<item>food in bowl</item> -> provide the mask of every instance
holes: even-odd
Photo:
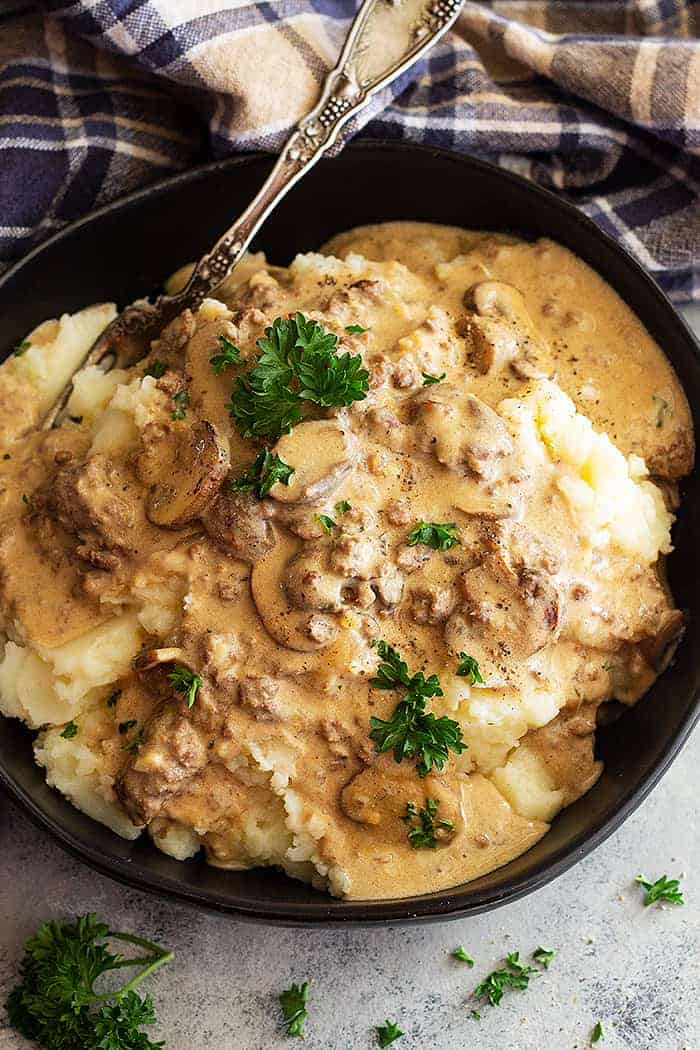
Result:
[[[81,355],[115,314],[107,304],[35,328],[0,370],[3,460],[0,604],[4,651],[0,667],[0,710],[38,730],[34,752],[50,783],[90,816],[131,840],[146,830],[160,849],[182,861],[203,851],[210,864],[232,869],[274,865],[340,897],[386,899],[446,889],[500,867],[542,838],[558,811],[586,793],[602,772],[594,753],[595,728],[608,700],[631,705],[646,692],[671,658],[684,628],[663,573],[681,478],[693,467],[694,443],[688,403],[668,361],[630,310],[592,270],[560,245],[418,223],[391,223],[349,231],[281,269],[249,255],[218,295],[170,323],[144,359],[127,368],[79,373],[62,426],[43,432],[36,427]],[[184,284],[186,269],[171,278],[171,290]]]

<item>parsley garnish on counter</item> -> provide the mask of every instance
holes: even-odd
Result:
[[[537,947],[533,953],[533,959],[541,965],[546,970],[548,969],[550,964],[556,955],[556,951],[554,950],[542,947]]]
[[[441,382],[447,377],[445,372],[438,376],[432,375],[428,373],[422,372],[423,382],[423,386],[427,386],[436,384]]]
[[[407,690],[406,696],[398,704],[389,720],[370,717],[370,737],[375,743],[377,753],[393,751],[395,761],[400,762],[405,758],[418,758],[417,769],[420,776],[426,776],[433,767],[442,770],[449,758],[449,751],[459,754],[466,749],[459,723],[445,716],[438,718],[432,713],[425,711],[426,699],[444,695],[436,675],[426,678],[421,671],[409,677],[408,667],[395,649],[384,641],[377,641],[376,647],[381,660],[376,677],[369,681],[375,688],[386,689],[403,688]]]
[[[71,923],[56,921],[46,922],[25,945],[25,954],[20,969],[22,981],[9,996],[7,1007],[10,1024],[23,1035],[49,1050],[159,1050],[163,1043],[153,1043],[142,1030],[142,1026],[154,1024],[156,1019],[150,994],[142,998],[134,990],[147,976],[173,958],[173,954],[151,941],[129,934],[111,931],[91,913]],[[135,976],[114,991],[96,992],[93,986],[101,975],[127,967],[139,967]],[[110,953],[106,942],[111,939],[133,945],[145,950],[147,954],[129,959]]]
[[[309,983],[305,981],[302,985],[293,984],[279,995],[279,1000],[283,1014],[283,1023],[289,1036],[304,1037],[304,1024],[308,1017],[307,1007],[309,987]]]
[[[466,951],[462,946],[459,946],[453,950],[452,955],[456,959],[467,964],[469,968],[473,968],[474,964],[474,960]]]
[[[290,467],[278,456],[266,448],[257,457],[249,469],[239,478],[231,481],[231,488],[237,491],[253,491],[260,498],[264,498],[270,491],[274,484],[279,482],[287,487],[294,470]]]
[[[605,1039],[603,1027],[599,1020],[595,1025],[592,1032],[590,1041],[592,1046],[600,1041]]]
[[[173,669],[167,676],[176,691],[187,695],[187,702],[188,708],[192,708],[195,702],[198,691],[202,684],[201,677],[186,667],[179,665],[174,665]]]
[[[444,551],[460,543],[458,526],[454,523],[432,523],[420,521],[408,535],[407,542],[409,546],[424,545],[436,550]]]
[[[61,738],[67,739],[71,739],[75,737],[78,732],[78,728],[74,721],[70,720],[65,726],[63,730],[60,734]]]
[[[499,1006],[507,989],[526,990],[529,985],[530,978],[533,974],[542,973],[538,969],[521,962],[517,951],[507,955],[504,967],[489,974],[476,988],[474,992],[474,998],[485,1000],[492,1006]],[[533,960],[541,964],[545,970],[549,968],[550,963],[556,954],[555,950],[538,947],[533,953]],[[472,1010],[472,1017],[477,1012]]]
[[[640,875],[634,880],[645,890],[644,905],[648,906],[660,901],[681,905],[685,903],[678,879],[667,879],[666,875],[662,876],[653,883]]]
[[[297,313],[294,318],[277,318],[256,343],[261,352],[252,370],[236,379],[228,409],[244,437],[264,436],[276,439],[301,421],[303,403],[307,401],[323,407],[346,406],[366,396],[369,374],[362,366],[362,357],[337,354],[337,336],[327,331],[319,324]]]
[[[427,799],[425,807],[418,810],[413,802],[407,802],[406,813],[401,819],[408,827],[407,837],[413,849],[426,848],[435,849],[438,843],[437,832],[443,830],[451,832],[455,830],[454,822],[442,820],[436,822],[435,818],[440,803],[434,799]]]
[[[240,358],[240,350],[235,344],[224,335],[219,335],[219,343],[221,352],[210,357],[209,361],[215,373],[218,375],[222,373],[229,367],[238,363]]]
[[[458,658],[459,662],[456,672],[457,676],[469,678],[470,685],[483,684],[484,680],[480,672],[478,663],[475,659],[464,652],[458,652]]]
[[[383,1024],[376,1027],[377,1041],[377,1045],[381,1048],[385,1048],[398,1039],[404,1036],[405,1034],[396,1023],[387,1019]]]
[[[500,1006],[506,988],[524,990],[528,988],[531,975],[538,972],[536,969],[520,962],[519,957],[519,952],[512,952],[506,958],[506,963],[504,968],[492,972],[477,986],[474,992],[475,998],[486,1000],[492,1006]]]

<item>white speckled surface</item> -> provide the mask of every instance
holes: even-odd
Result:
[[[605,1050],[700,1050],[700,841],[696,820],[700,790],[700,731],[696,733],[654,793],[614,836],[572,870],[536,894],[479,918],[421,927],[341,931],[282,930],[239,924],[128,890],[74,862],[0,795],[0,1004],[14,983],[22,944],[43,918],[94,909],[115,928],[137,930],[175,949],[176,959],[151,984],[160,1020],[158,1033],[170,1050],[259,1050],[288,1045],[278,1029],[277,993],[294,981],[311,981],[310,1018],[305,1046],[312,1050],[359,1050],[377,1045],[371,1027],[389,1017],[398,1021],[407,1036],[391,1045],[404,1050],[433,1047],[443,1050],[585,1050],[595,1021],[602,1020],[606,1031]],[[540,943],[559,951],[551,969],[522,993],[513,992],[498,1010],[483,1006],[481,1022],[469,1020],[468,995],[478,981],[514,949],[528,955]],[[685,874],[686,907],[644,907],[633,877],[641,871],[651,876]],[[28,1044],[9,1028],[0,1005],[0,1050],[19,1050]],[[461,943],[477,960],[473,971],[451,959],[449,952]],[[700,332],[700,307],[687,314]]]

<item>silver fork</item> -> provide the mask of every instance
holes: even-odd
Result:
[[[127,307],[103,332],[73,374],[42,424],[46,430],[60,423],[77,372],[90,365],[133,363],[148,351],[150,341],[158,336],[164,326],[186,308],[195,309],[229,276],[266,218],[291,187],[300,180],[335,142],[341,128],[369,103],[370,99],[412,65],[455,23],[464,0],[364,0],[353,22],[337,64],[327,75],[318,104],[295,128],[264,184],[247,208],[198,261],[186,286],[178,294],[159,296],[153,304],[143,299]]]

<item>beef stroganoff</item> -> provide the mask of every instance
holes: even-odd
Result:
[[[594,753],[595,727],[606,702],[636,703],[667,665],[684,628],[663,574],[681,479],[693,467],[694,445],[688,404],[669,362],[621,299],[585,264],[558,244],[417,223],[390,223],[349,231],[283,269],[250,254],[214,299],[170,323],[147,357],[129,368],[79,373],[62,426],[44,433],[36,426],[79,359],[116,312],[104,304],[38,326],[0,369],[2,466],[0,564],[0,710],[36,730],[35,755],[49,782],[89,816],[131,840],[146,831],[161,850],[182,861],[203,851],[209,863],[231,870],[271,864],[338,896],[379,900],[454,887],[504,864],[543,837],[557,812],[586,793],[602,772]],[[169,282],[172,291],[186,281],[186,267]]]

